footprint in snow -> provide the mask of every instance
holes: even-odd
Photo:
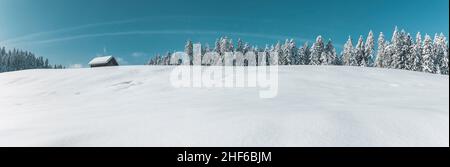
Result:
[[[140,85],[142,84],[142,82],[126,81],[124,82],[117,83],[112,85],[114,87],[118,90],[128,89],[129,88],[133,86]]]

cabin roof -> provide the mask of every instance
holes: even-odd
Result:
[[[112,58],[113,60],[113,56],[104,56],[102,57],[97,57],[93,59],[89,62],[89,65],[94,65],[103,64],[107,64]]]

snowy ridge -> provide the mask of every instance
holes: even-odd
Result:
[[[174,89],[169,82],[169,75],[174,66],[121,66],[91,69],[30,70],[0,74],[0,146],[444,146],[449,147],[449,77],[417,72],[386,69],[337,66],[287,66],[279,68],[279,95],[272,99],[258,99],[258,90],[250,88],[230,89],[196,88]]]

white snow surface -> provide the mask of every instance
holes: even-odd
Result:
[[[272,99],[262,99],[258,97],[259,88],[173,88],[169,82],[169,75],[174,66],[121,66],[115,67],[53,70],[52,69],[0,73],[0,146],[192,146],[370,146],[449,146],[449,76],[388,69],[349,67],[317,66],[288,66],[279,68],[279,92],[277,97]]]

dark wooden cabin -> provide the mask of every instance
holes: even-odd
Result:
[[[102,57],[97,57],[90,61],[89,64],[91,68],[96,67],[114,66],[118,66],[119,65],[115,58],[112,56],[104,56]]]

